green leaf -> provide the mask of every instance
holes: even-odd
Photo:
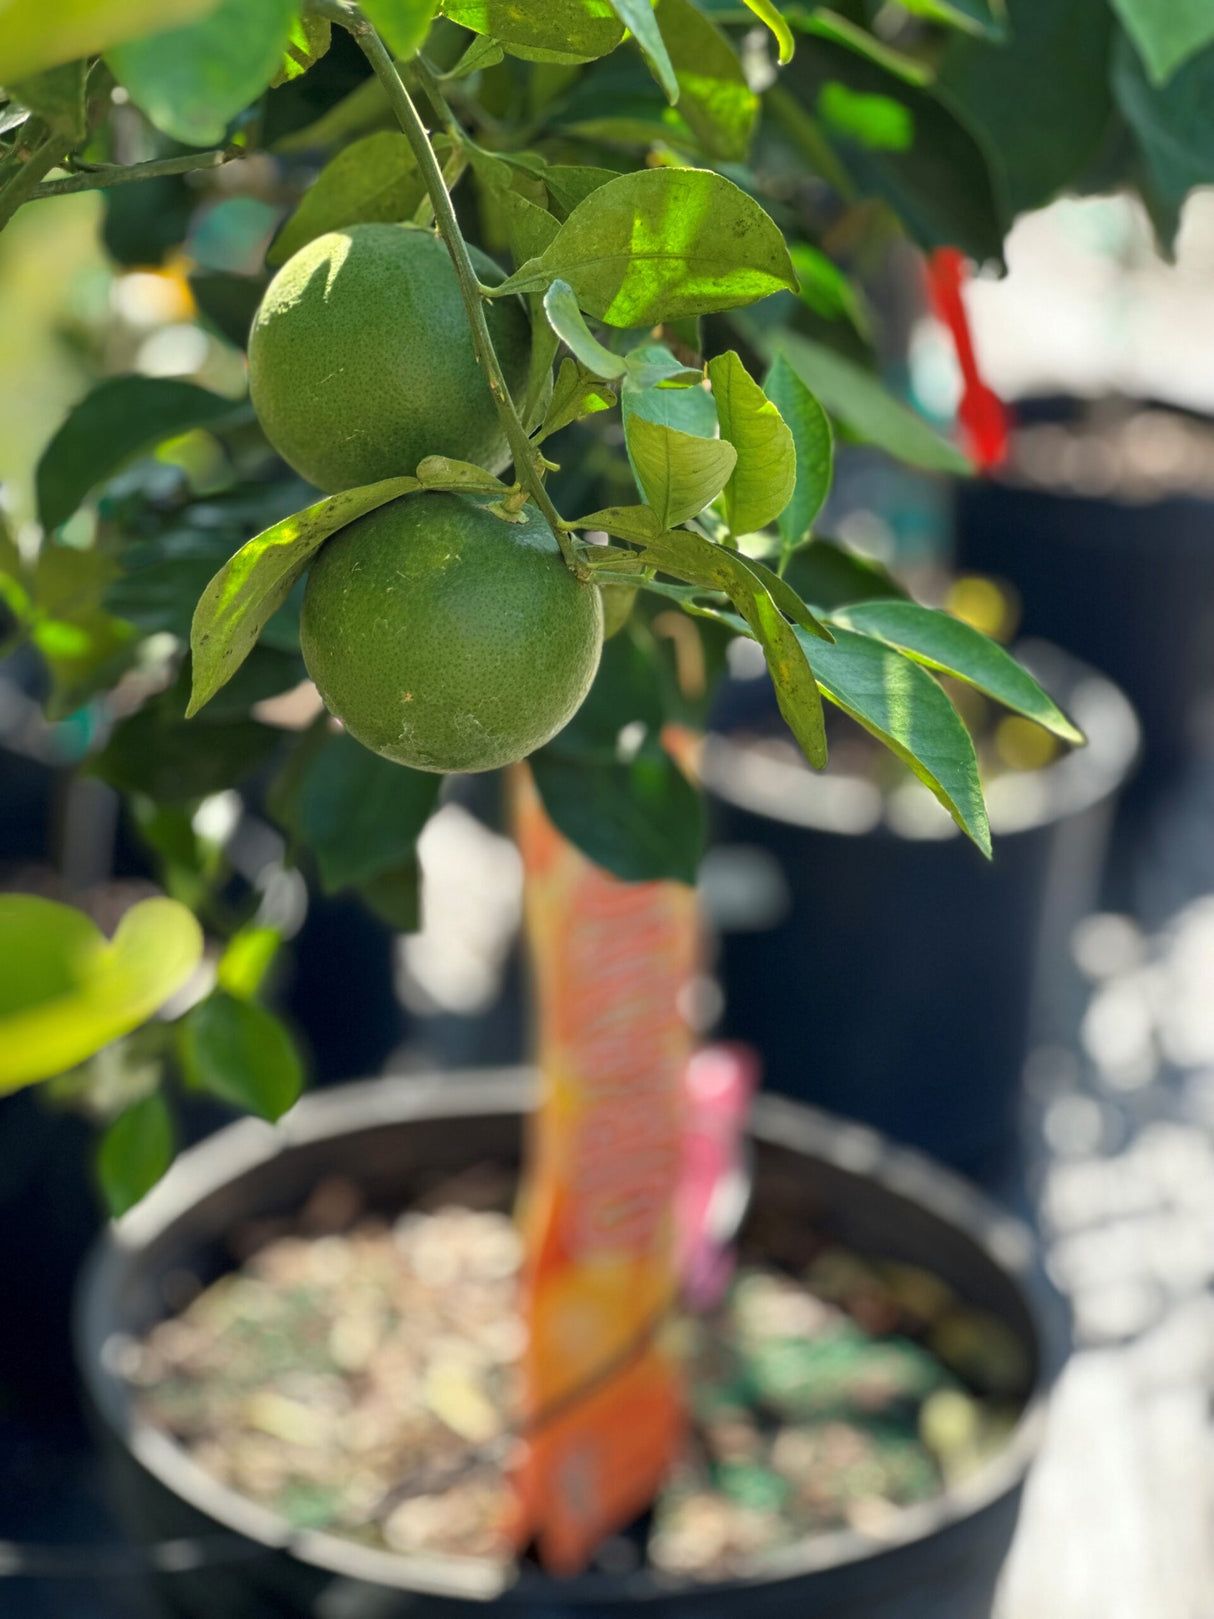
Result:
[[[867,338],[871,333],[872,320],[864,295],[833,262],[826,254],[806,243],[792,243],[790,247],[790,256],[800,284],[799,296],[802,304],[827,320],[846,318],[861,337]]]
[[[601,0],[541,0],[521,5],[518,0],[441,0],[441,11],[447,18],[476,33],[492,36],[510,54],[528,61],[576,65],[612,52],[623,38],[624,27]]]
[[[792,60],[795,48],[794,37],[786,19],[771,0],[742,0],[743,4],[762,22],[770,29],[777,42],[779,64],[785,65]]]
[[[816,538],[791,558],[785,576],[801,598],[820,611],[829,612],[852,603],[879,599],[906,599],[906,592],[882,566],[831,540]]]
[[[679,86],[663,36],[654,15],[652,0],[609,0],[612,9],[625,27],[630,30],[668,101],[673,104],[679,100]]]
[[[759,114],[759,98],[750,88],[735,50],[726,36],[688,0],[659,0],[657,14],[679,85],[678,111],[708,157],[725,161],[745,161]]]
[[[559,278],[548,289],[543,298],[543,306],[549,323],[556,334],[567,346],[585,369],[598,378],[609,380],[622,377],[628,368],[626,359],[606,349],[590,332],[582,315],[571,287]]]
[[[1183,64],[1214,41],[1214,9],[1207,0],[1146,0],[1112,0],[1112,4],[1144,63],[1151,81],[1156,86],[1163,86]]]
[[[426,191],[406,138],[397,132],[383,131],[360,139],[342,150],[325,167],[280,230],[266,254],[266,263],[278,266],[319,235],[357,223],[402,221],[410,218]]]
[[[231,273],[202,271],[193,273],[188,277],[189,287],[201,315],[220,335],[239,349],[246,349],[253,319],[265,290],[264,279]]]
[[[414,858],[416,840],[436,804],[442,778],[432,773],[415,771],[382,758],[344,734],[332,735],[322,728],[306,740],[274,787],[270,806],[276,819],[314,856],[326,892],[366,883]]]
[[[985,855],[991,854],[990,834],[972,739],[942,688],[921,666],[884,642],[840,628],[832,646],[812,641],[813,671],[823,693],[901,758],[928,787]]]
[[[965,474],[973,470],[961,451],[941,437],[925,420],[889,393],[879,379],[835,351],[792,332],[783,332],[773,345],[772,363],[778,353],[827,410],[861,441],[876,445],[897,459],[926,470]]]
[[[119,722],[91,766],[94,772],[124,794],[140,794],[161,803],[181,803],[202,798],[237,785],[265,763],[279,747],[283,734],[246,716],[217,715],[213,725],[208,714],[205,732],[185,723],[183,716],[183,691],[179,685],[147,702],[141,710]]]
[[[629,351],[626,357],[627,367],[627,390],[635,398],[639,392],[658,389],[662,383],[673,383],[681,387],[700,386],[704,380],[704,369],[686,366],[663,344],[647,343]],[[710,411],[708,433],[716,430],[715,406]],[[701,389],[705,401],[711,406],[711,396]],[[686,425],[684,422],[670,425]]]
[[[1107,0],[1008,0],[1009,37],[997,47],[977,39],[955,36],[943,60],[939,88],[981,139],[988,162],[999,180],[1006,217],[1043,205],[1060,191],[1071,188],[1101,148],[1113,111],[1108,69],[1114,24]]]
[[[1142,151],[1149,172],[1152,210],[1166,246],[1179,225],[1179,211],[1191,188],[1214,183],[1214,52],[1203,52],[1180,69],[1163,90],[1150,84],[1140,57],[1123,34],[1118,40],[1114,58],[1113,83],[1116,97]]]
[[[328,19],[301,12],[292,19],[286,49],[277,73],[271,83],[271,88],[287,83],[301,76],[329,51],[332,41],[332,27]]]
[[[400,932],[417,932],[422,926],[421,873],[418,861],[413,859],[396,868],[383,872],[367,883],[361,885],[358,891],[364,903],[388,926]]]
[[[70,907],[30,896],[0,894],[0,1094],[65,1071],[141,1024],[188,981],[202,959],[203,935],[192,913],[174,901],[157,897],[140,902],[124,914],[110,942],[86,916]]]
[[[83,141],[87,133],[85,98],[87,63],[82,60],[57,67],[28,79],[7,86],[13,98],[43,120],[51,130],[66,136],[77,142]]]
[[[5,0],[0,31],[0,83],[9,86],[43,70],[101,52],[114,44],[170,23],[184,23],[214,10],[218,0],[52,0]]]
[[[163,1176],[171,1164],[174,1153],[174,1135],[172,1119],[165,1098],[158,1092],[154,1092],[129,1105],[107,1128],[98,1144],[97,1171],[102,1191],[111,1216],[118,1218],[139,1202]]]
[[[361,11],[382,36],[395,58],[405,60],[415,55],[426,39],[437,7],[437,0],[361,0]]]
[[[1001,42],[1006,39],[1008,32],[1005,13],[1004,0],[994,0],[988,5],[986,0],[900,0],[905,9],[915,15],[950,26],[962,32]]]
[[[495,66],[504,60],[504,51],[496,41],[484,36],[475,36],[454,66],[442,76],[444,80],[458,80],[489,67]]]
[[[32,588],[26,615],[30,634],[52,677],[52,690],[46,706],[50,719],[64,718],[118,678],[131,661],[135,639],[132,627],[115,618],[102,606],[119,569],[113,558],[96,548],[81,550],[47,540],[40,546],[32,573]]]
[[[183,1069],[190,1085],[272,1121],[280,1117],[296,1102],[303,1087],[303,1069],[294,1044],[283,1023],[264,1007],[217,990],[189,1011],[181,1025],[179,1047]]]
[[[109,67],[139,109],[164,133],[189,145],[206,146],[223,141],[229,122],[268,87],[286,50],[296,9],[295,0],[222,0],[203,20],[120,44],[106,54]]]
[[[240,408],[228,400],[188,382],[127,375],[100,382],[72,411],[48,444],[37,464],[36,479],[39,519],[48,531],[66,521],[95,486],[110,477],[132,458],[192,428],[217,422]]]
[[[618,177],[617,171],[591,166],[567,165],[551,165],[542,170],[542,178],[552,200],[559,210],[566,216],[590,194],[604,184]]]
[[[720,439],[697,437],[634,415],[626,421],[626,437],[629,455],[642,494],[663,528],[671,528],[699,514],[723,489],[735,468],[737,454],[733,446]]]
[[[561,363],[549,405],[537,437],[540,442],[570,423],[583,417],[609,408],[617,402],[615,393],[575,359],[565,358]]]
[[[784,510],[792,496],[797,474],[797,457],[793,436],[777,407],[750,376],[736,352],[729,351],[710,360],[708,368],[722,436],[737,451],[737,461],[723,492],[725,518],[733,535],[754,533],[776,519]]]
[[[792,497],[778,516],[782,560],[785,564],[792,552],[809,538],[815,520],[822,508],[830,488],[833,470],[833,438],[829,421],[822,407],[782,354],[777,354],[766,377],[765,392],[779,411],[791,434],[794,446],[796,474]]]
[[[415,471],[420,488],[436,491],[458,491],[485,494],[500,497],[508,493],[511,487],[478,465],[438,455],[424,457]]]
[[[622,175],[594,190],[569,216],[544,252],[524,265],[495,292],[542,290],[558,277],[572,285],[581,309],[617,328],[647,326],[691,314],[736,308],[797,284],[781,233],[759,205],[724,177],[707,170],[660,168]]]
[[[229,941],[218,963],[217,972],[217,987],[237,999],[254,999],[278,953],[282,942],[280,933],[274,928],[251,925],[239,930]]]
[[[420,487],[416,478],[401,477],[337,493],[277,523],[248,541],[211,580],[199,601],[192,623],[193,691],[186,718],[198,712],[231,677],[251,651],[267,621],[281,605],[317,550],[331,535],[363,515]]]
[[[1082,744],[1085,738],[1036,681],[1010,654],[971,626],[949,614],[911,601],[883,601],[862,602],[835,613],[835,621],[859,632],[883,640],[922,664],[965,681],[1006,707],[1034,721],[1070,744]]]
[[[630,370],[621,392],[622,417],[626,431],[634,417],[704,439],[715,439],[719,433],[715,399],[702,385],[702,374],[694,373],[696,385],[644,386],[641,380],[657,371],[657,361]]]

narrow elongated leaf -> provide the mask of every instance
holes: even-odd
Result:
[[[836,612],[835,621],[862,633],[882,639],[928,667],[955,676],[987,694],[1000,703],[1034,721],[1065,741],[1080,745],[1085,738],[1036,681],[1006,650],[971,626],[949,614],[911,601],[883,600],[859,603]]]
[[[127,375],[102,381],[75,407],[44,450],[36,470],[39,519],[48,530],[66,521],[94,487],[114,474],[130,459],[189,429],[218,422],[240,408],[231,401],[188,382]]]
[[[145,1021],[190,978],[202,957],[203,939],[197,921],[185,907],[167,898],[141,901],[124,915],[110,942],[88,918],[71,908],[28,895],[0,895],[0,1093],[62,1073]]]
[[[607,380],[622,377],[628,368],[626,359],[608,350],[590,332],[582,315],[571,287],[563,280],[555,280],[544,295],[543,305],[549,324],[586,370],[597,377]]]
[[[815,676],[823,693],[897,754],[921,779],[985,855],[991,854],[990,832],[972,739],[943,689],[923,667],[884,642],[839,627],[833,645],[811,642]]]
[[[574,209],[544,252],[520,268],[497,292],[541,290],[560,277],[572,286],[582,310],[619,328],[645,326],[684,316],[739,307],[782,289],[796,289],[796,280],[781,233],[759,205],[724,177],[707,170],[660,168],[623,175],[597,188]]]
[[[564,358],[561,363],[549,405],[538,434],[541,441],[574,421],[611,407],[616,401],[616,395],[609,387],[574,359]]]
[[[1214,9],[1207,0],[1167,0],[1161,5],[1158,0],[1111,0],[1142,59],[1153,84],[1163,86],[1184,63],[1214,41]]]
[[[111,1216],[118,1218],[142,1199],[163,1176],[171,1164],[174,1153],[174,1137],[172,1119],[165,1099],[158,1091],[129,1105],[107,1128],[98,1146],[97,1170],[102,1192]]]
[[[723,492],[724,511],[731,533],[738,535],[758,531],[781,515],[793,494],[797,472],[797,457],[793,436],[776,405],[750,376],[736,352],[730,351],[709,361],[708,371],[723,439],[733,445],[738,459]]]
[[[296,1102],[303,1087],[303,1068],[290,1034],[279,1019],[257,1003],[217,990],[189,1011],[181,1026],[179,1050],[187,1081],[194,1087],[272,1121],[276,1120]]]
[[[328,163],[282,227],[265,256],[270,265],[282,264],[304,245],[328,231],[363,222],[394,222],[409,219],[426,191],[405,136],[391,131],[381,131],[350,144]]]
[[[778,409],[792,436],[796,462],[796,474],[792,496],[777,518],[781,541],[781,554],[783,562],[808,538],[829,491],[833,472],[833,438],[828,417],[817,399],[793,369],[783,354],[778,354],[766,377],[765,392]]]
[[[219,0],[82,0],[61,0],[51,7],[46,0],[6,0],[0,27],[0,84],[12,86],[29,75],[94,54],[153,29],[190,22],[214,10]]]
[[[795,48],[794,37],[786,19],[771,0],[742,0],[754,15],[770,29],[777,42],[779,63],[784,66],[792,59]]]
[[[263,531],[239,550],[211,580],[198,603],[192,623],[193,689],[187,717],[192,716],[230,679],[252,649],[269,617],[279,608],[319,547],[335,532],[379,506],[419,488],[417,479],[405,476],[341,492],[320,501]]]
[[[660,29],[654,14],[652,0],[610,0],[611,8],[626,28],[630,30],[668,101],[673,104],[679,100],[679,85]]]
[[[395,57],[399,60],[407,59],[416,54],[427,37],[437,6],[437,0],[362,0],[361,9],[382,36]]]
[[[671,528],[700,513],[722,491],[738,459],[733,446],[720,439],[697,437],[634,415],[625,424],[629,454],[642,494],[664,528]]]
[[[223,140],[229,122],[269,85],[287,48],[296,8],[295,0],[220,0],[219,5],[200,21],[119,44],[106,55],[109,67],[137,106],[159,130],[187,144],[205,147]]]
[[[760,100],[749,85],[735,49],[727,37],[688,0],[659,0],[657,15],[677,80],[679,113],[708,157],[724,161],[745,161],[758,118]]]
[[[519,0],[441,0],[441,12],[451,20],[476,33],[492,36],[511,55],[531,61],[571,65],[596,59],[615,49],[623,37],[624,27],[601,0],[543,0],[539,3],[519,4]]]
[[[443,778],[430,772],[418,772],[380,757],[345,734],[334,736],[323,729],[309,736],[274,786],[271,796],[272,815],[315,858],[323,887],[328,893],[365,883],[413,859],[417,838],[436,804]]]
[[[962,452],[939,435],[924,419],[894,397],[875,376],[837,353],[796,333],[784,332],[774,346],[825,408],[860,440],[875,445],[900,460],[927,470],[966,474],[973,469]]]

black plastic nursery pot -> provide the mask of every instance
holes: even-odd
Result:
[[[174,1441],[142,1421],[119,1368],[124,1347],[168,1313],[174,1274],[185,1267],[204,1277],[227,1268],[225,1238],[245,1220],[298,1212],[319,1179],[335,1174],[354,1178],[372,1207],[396,1213],[445,1177],[478,1164],[517,1165],[535,1081],[524,1069],[366,1082],[308,1097],[276,1128],[243,1120],[183,1155],[162,1184],[104,1238],[85,1275],[77,1304],[77,1347],[84,1379],[112,1455],[116,1498],[134,1535],[153,1544],[166,1611],[183,1619],[465,1619],[488,1612],[537,1619],[601,1619],[635,1610],[655,1619],[985,1619],[1015,1526],[1025,1474],[1040,1442],[1046,1388],[1056,1366],[1059,1340],[1049,1292],[1039,1276],[1031,1234],[949,1173],[866,1132],[776,1097],[761,1097],[752,1124],[756,1184],[750,1218],[765,1230],[821,1229],[859,1252],[927,1267],[968,1304],[993,1313],[1017,1338],[1031,1371],[1027,1402],[1004,1448],[961,1486],[899,1513],[876,1536],[851,1529],[823,1534],[756,1563],[748,1577],[710,1585],[642,1571],[553,1580],[533,1568],[452,1558],[399,1556],[316,1531],[292,1532],[281,1518],[210,1479]]]
[[[1020,596],[1022,632],[1052,640],[1100,669],[1119,684],[1136,707],[1143,729],[1143,759],[1131,795],[1147,800],[1177,774],[1214,718],[1214,500],[1181,493],[1135,502],[1021,485],[996,477],[959,483],[955,511],[956,562],[961,569],[989,574],[1010,582]],[[1077,401],[1028,401],[1017,409],[1027,423],[1073,420],[1083,409]]]
[[[1066,949],[1074,925],[1096,902],[1116,798],[1135,758],[1139,735],[1133,712],[1119,690],[1093,670],[1043,643],[1016,650],[1086,733],[1089,745],[1036,772],[999,777],[987,787],[995,856],[987,863],[916,780],[888,796],[869,780],[829,771],[819,777],[793,759],[774,758],[746,732],[745,687],[757,688],[752,703],[766,700],[758,680],[735,683],[705,749],[703,771],[712,811],[713,841],[703,881],[719,939],[718,975],[724,995],[723,1035],[754,1045],[763,1057],[765,1082],[778,1091],[866,1123],[990,1183],[1015,1169],[1022,1070],[1032,1039],[1066,1025],[1073,974]]]

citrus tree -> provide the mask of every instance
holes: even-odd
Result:
[[[51,196],[101,190],[105,245],[120,264],[163,267],[215,343],[248,354],[248,400],[176,376],[104,375],[47,444],[36,471],[37,527],[0,537],[4,650],[37,649],[51,718],[92,715],[87,768],[117,787],[171,894],[225,944],[214,989],[183,1016],[137,1034],[144,1090],[107,1136],[110,1201],[121,1209],[161,1173],[173,1149],[159,1078],[168,1073],[274,1117],[298,1094],[302,1065],[261,991],[277,939],[253,892],[239,890],[205,810],[217,794],[252,783],[312,882],[356,893],[399,928],[417,925],[417,840],[448,774],[528,761],[551,820],[622,880],[694,879],[703,833],[697,792],[662,743],[667,722],[702,721],[712,683],[674,678],[689,635],[710,675],[738,635],[762,647],[784,719],[812,766],[827,763],[823,700],[846,712],[915,771],[984,854],[991,846],[973,745],[937,674],[952,675],[1076,743],[1067,719],[1007,654],[956,618],[909,600],[885,573],[816,532],[838,439],[870,443],[918,469],[965,475],[968,459],[885,386],[874,357],[880,326],[864,290],[895,240],[996,265],[1011,218],[1062,190],[1138,185],[1168,245],[1189,187],[1214,178],[1214,14],[1206,4],[1139,0],[657,0],[7,0],[0,12],[0,226]],[[276,229],[256,263],[200,264],[198,242],[241,206]],[[140,985],[127,1018],[23,1063],[10,1086],[55,1070],[144,1016],[158,996]],[[86,969],[27,974],[29,995],[0,997],[0,1016],[33,1017],[86,981]],[[308,674],[330,710],[301,734],[272,723],[265,704]]]

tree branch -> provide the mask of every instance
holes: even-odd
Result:
[[[20,207],[32,197],[44,177],[65,158],[76,143],[74,137],[53,133],[48,135],[0,191],[0,231],[4,228]]]
[[[230,146],[220,149],[131,165],[99,165],[84,172],[38,185],[31,195],[30,200],[112,187],[139,180],[217,168],[248,154],[241,148]]]
[[[347,29],[363,52],[386,91],[396,119],[409,142],[434,209],[437,227],[451,256],[471,328],[472,342],[479,362],[483,368],[513,457],[516,479],[523,484],[551,526],[567,565],[583,579],[587,575],[544,485],[533,446],[514,405],[489,332],[482,300],[490,290],[480,286],[449,195],[424,125],[391,56],[373,26],[354,9],[338,0],[312,0],[311,11]]]

